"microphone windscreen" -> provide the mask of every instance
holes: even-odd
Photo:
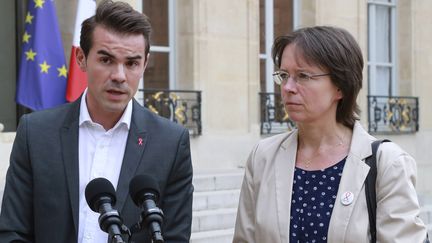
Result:
[[[99,208],[98,207],[98,203],[102,198],[107,197],[111,199],[111,200],[110,204],[115,205],[116,199],[116,195],[115,190],[111,182],[108,180],[104,178],[95,178],[87,184],[85,191],[85,195],[87,203],[92,210],[96,212],[98,212]]]
[[[133,200],[136,205],[140,205],[142,204],[142,200],[144,200],[143,196],[147,193],[150,193],[155,195],[154,199],[157,204],[158,202],[160,192],[159,185],[157,181],[153,176],[146,174],[142,174],[134,177],[131,181],[129,185],[129,193]]]

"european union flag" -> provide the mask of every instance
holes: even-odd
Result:
[[[39,110],[53,107],[65,103],[65,95],[67,76],[67,72],[64,54],[56,16],[54,3],[53,0],[28,0],[28,7],[25,19],[25,31],[22,40],[22,51],[16,100],[16,102],[33,110]]]

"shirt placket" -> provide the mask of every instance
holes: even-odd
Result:
[[[111,179],[106,177],[106,170],[109,157],[108,155],[109,147],[110,142],[112,137],[110,134],[104,133],[97,139],[95,151],[92,165],[90,171],[90,176],[89,181],[90,181],[96,178],[102,177],[109,180]],[[98,223],[94,224],[94,222],[98,222],[99,214],[95,213],[88,208],[87,207],[83,239],[83,243],[93,243],[97,232],[100,230]]]

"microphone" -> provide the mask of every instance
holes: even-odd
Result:
[[[123,224],[119,214],[113,207],[116,202],[116,195],[115,190],[111,182],[104,178],[96,178],[89,182],[85,190],[85,195],[87,203],[91,209],[95,212],[100,213],[99,219],[98,219],[101,230],[109,234],[109,242],[120,243],[125,243],[122,238],[122,228]]]
[[[159,186],[156,180],[150,175],[143,174],[134,177],[131,181],[129,185],[129,192],[131,197],[136,205],[142,209],[140,220],[138,226],[141,230],[143,226],[147,228],[152,238],[154,243],[163,243],[164,241],[162,234],[161,226],[163,222],[163,218],[164,216],[162,210],[157,207],[160,192],[159,191]]]

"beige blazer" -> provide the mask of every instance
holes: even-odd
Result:
[[[288,243],[289,239],[292,186],[297,147],[297,130],[264,139],[255,146],[248,159],[242,186],[233,242],[238,243]],[[416,177],[416,165],[414,159],[394,143],[383,143],[378,150],[377,157],[378,164],[377,187],[377,242],[384,242],[419,243],[424,241],[426,234],[426,229],[423,222],[419,218],[419,205],[415,189]],[[364,183],[370,167],[365,164],[365,158],[371,155],[371,142],[376,139],[369,135],[357,121],[354,127],[350,150],[344,168],[337,196],[330,221],[328,236],[328,242],[340,243],[344,242],[361,243],[369,243],[369,224]],[[351,192],[355,195],[352,203],[346,206],[341,203],[341,197],[344,192]]]

